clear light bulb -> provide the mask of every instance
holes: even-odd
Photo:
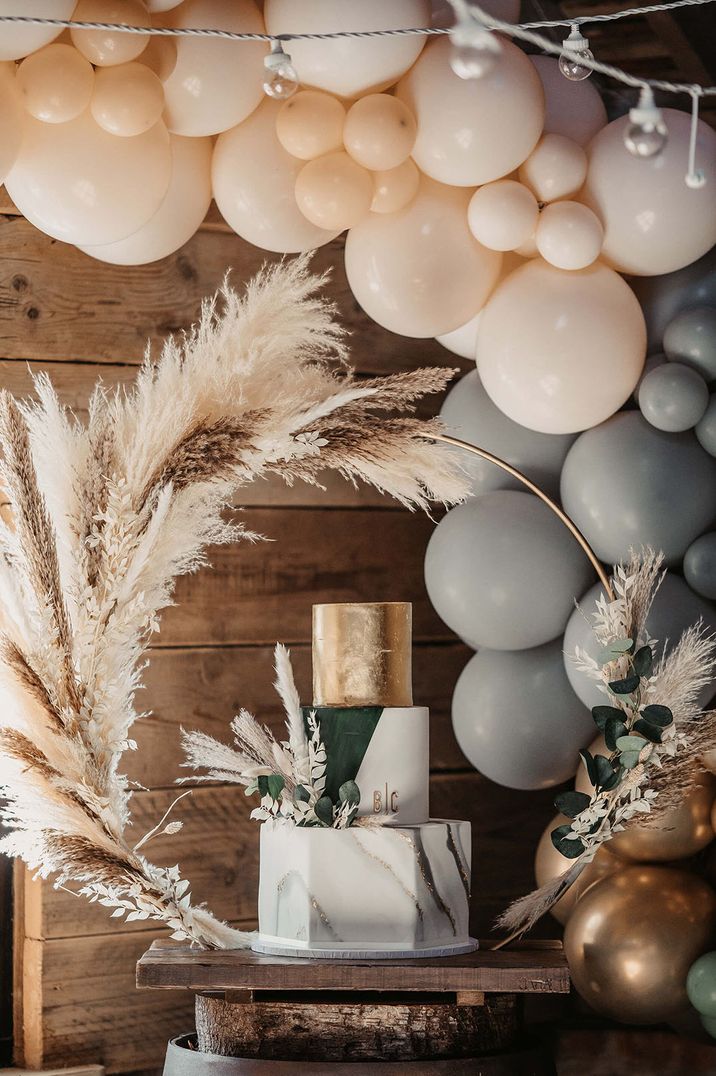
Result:
[[[273,99],[280,100],[288,100],[298,89],[300,84],[298,75],[292,63],[291,57],[285,52],[280,41],[272,42],[271,52],[264,57],[264,63],[266,74],[263,83],[263,88],[266,95]]]
[[[453,71],[458,77],[466,80],[480,78],[486,75],[494,68],[502,50],[498,40],[494,35],[472,21],[459,24],[451,35],[452,48],[450,56],[450,64]]]
[[[691,189],[695,190],[703,188],[706,184],[706,177],[704,172],[700,169],[692,172],[688,172],[685,177],[685,184]]]
[[[668,131],[660,110],[656,105],[650,87],[644,86],[641,90],[638,105],[629,111],[629,124],[624,135],[625,146],[633,156],[647,159],[655,156],[663,150],[668,138]]]
[[[589,48],[588,38],[583,37],[577,25],[573,25],[569,37],[563,40],[562,44],[564,50],[559,59],[559,69],[566,78],[571,81],[581,81],[589,77],[592,72],[590,67],[580,61],[582,58],[587,61],[594,60],[593,54]]]

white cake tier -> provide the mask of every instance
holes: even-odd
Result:
[[[403,825],[426,822],[429,817],[429,710],[425,707],[387,707],[383,710],[355,779],[361,794],[359,815],[374,815],[382,820]]]
[[[465,821],[430,820],[416,825],[353,826],[346,829],[302,828],[286,822],[268,821],[261,825],[259,907],[259,938],[254,948],[266,952],[338,957],[434,955],[476,948],[468,933],[470,870],[470,823]]]

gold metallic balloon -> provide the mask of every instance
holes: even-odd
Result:
[[[702,762],[706,769],[713,774],[716,774],[716,749],[713,749],[702,756]]]
[[[689,967],[710,945],[716,921],[716,895],[709,885],[698,877],[683,871],[661,867],[635,865],[629,866],[594,884],[578,902],[565,930],[564,946],[574,985],[585,1001],[601,1014],[624,1023],[651,1024],[666,1021],[688,1005],[685,984]]]
[[[567,922],[577,902],[595,882],[619,869],[623,864],[607,850],[607,847],[602,847],[593,860],[584,870],[567,892],[550,910],[552,915],[563,924]],[[542,835],[538,844],[535,860],[535,876],[537,885],[541,886],[569,869],[571,863],[554,846],[551,840],[551,831],[569,820],[559,813],[549,823]]]
[[[644,824],[630,823],[625,831],[614,836],[608,843],[609,851],[630,861],[645,862],[666,862],[690,857],[708,845],[714,837],[714,820],[712,816],[712,807],[716,793],[716,779],[709,774],[703,773],[697,777],[693,791],[680,806],[674,809],[657,822]],[[590,794],[591,788],[584,767],[580,767],[575,782],[575,789]],[[598,737],[589,747],[591,753],[609,754],[602,737]]]

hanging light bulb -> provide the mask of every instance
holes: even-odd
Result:
[[[651,88],[645,85],[641,88],[638,105],[629,111],[629,123],[624,136],[625,146],[634,157],[647,158],[654,157],[662,151],[667,141],[668,131],[660,110],[656,105]]]
[[[703,89],[696,85],[691,88],[692,107],[690,133],[687,172],[685,176],[685,183],[689,189],[696,190],[703,188],[706,184],[706,176],[703,170],[696,167],[696,157],[699,117],[699,104]]]
[[[282,41],[277,40],[272,42],[270,53],[264,57],[264,63],[266,74],[263,83],[263,89],[267,96],[277,100],[287,100],[299,89],[299,78],[290,56],[284,51]]]
[[[461,0],[451,0],[456,20],[450,35],[452,45],[450,63],[453,72],[462,79],[474,79],[483,77],[493,69],[501,51],[501,46],[496,36],[483,26],[470,11],[469,5]]]
[[[580,60],[593,61],[594,57],[589,47],[589,42],[587,38],[583,37],[577,25],[574,24],[568,37],[562,43],[564,49],[559,59],[559,68],[563,75],[570,81],[581,81],[589,77],[592,72],[590,67]]]

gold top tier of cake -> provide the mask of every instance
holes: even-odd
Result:
[[[355,603],[321,604],[313,606],[313,705],[318,706],[354,707],[359,706],[412,707],[412,607],[410,603],[389,602],[385,603]]]

